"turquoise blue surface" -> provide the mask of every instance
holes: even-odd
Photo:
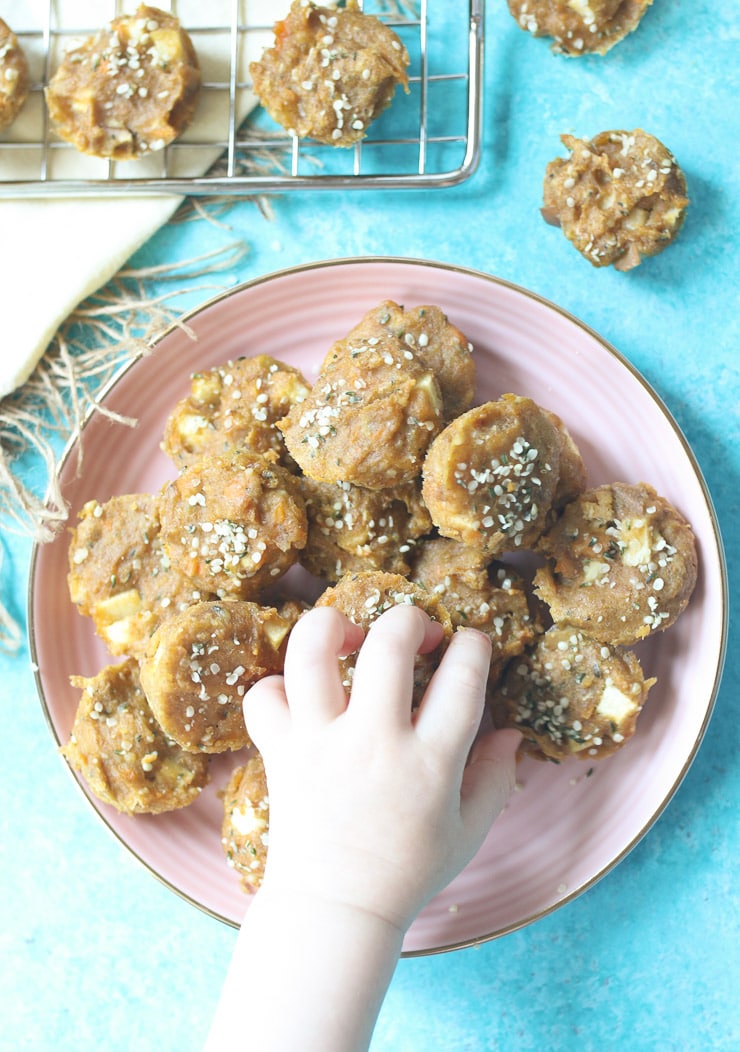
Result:
[[[137,265],[166,263],[241,240],[249,247],[244,260],[213,282],[228,284],[320,258],[381,254],[422,257],[475,267],[528,287],[577,315],[625,354],[664,399],[695,451],[715,504],[724,536],[732,593],[737,591],[740,475],[738,285],[740,6],[693,0],[656,0],[639,30],[606,57],[566,61],[517,28],[502,0],[487,0],[483,157],[477,174],[458,188],[420,192],[309,194],[275,197],[270,222],[249,202],[236,203],[220,217],[221,227],[202,222],[166,227],[136,255]],[[475,949],[400,962],[376,1029],[372,1052],[571,1050],[737,1050],[740,1046],[737,865],[739,804],[737,606],[734,601],[724,682],[703,744],[679,791],[655,826],[616,869],[581,897],[530,927]],[[1,1048],[69,1051],[198,1050],[206,1032],[236,935],[160,885],[97,821],[56,755],[38,702],[25,647],[13,656],[0,655],[3,737],[0,953],[3,962]],[[692,202],[681,238],[668,251],[628,274],[593,270],[539,214],[543,168],[558,153],[561,131],[587,137],[605,129],[640,127],[654,133],[672,149],[687,174]],[[3,522],[2,599],[23,624],[30,540],[9,534]],[[429,4],[451,12],[462,0]],[[243,1048],[249,1048],[249,1022],[245,1020]]]

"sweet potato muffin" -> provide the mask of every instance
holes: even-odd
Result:
[[[446,538],[433,538],[420,542],[410,579],[440,600],[450,616],[453,626],[473,628],[486,633],[493,644],[489,682],[495,683],[509,660],[519,654],[530,644],[541,629],[530,608],[523,578],[516,570],[497,561],[490,562],[482,552]]]
[[[177,403],[167,421],[162,446],[163,450],[181,470],[204,453],[221,454],[240,449],[261,453],[274,452],[283,465],[291,468],[281,433],[275,425],[293,406],[303,401],[310,391],[309,385],[298,370],[267,355],[235,359],[212,369],[202,371],[192,375],[190,396]]]
[[[655,679],[645,679],[638,659],[632,651],[612,647],[589,636],[573,626],[556,623],[525,653],[511,662],[492,700],[493,721],[497,727],[515,727],[523,733],[523,749],[540,758],[558,762],[572,755],[587,759],[601,758],[616,751],[634,734],[636,722]]]
[[[141,659],[157,626],[181,609],[208,596],[196,583],[172,564],[162,544],[157,496],[148,494],[128,494],[113,497],[104,503],[92,500],[84,504],[70,538],[68,584],[70,596],[82,615],[92,619],[96,632],[114,655],[129,655]]]
[[[28,95],[30,84],[28,64],[25,53],[16,36],[4,20],[0,17],[0,131],[10,126],[18,115]]]
[[[444,408],[440,387],[434,373],[418,353],[396,333],[389,331],[372,310],[341,340],[334,343],[324,359],[310,394],[302,404],[294,406],[279,425],[290,453],[306,475],[321,482],[347,482],[373,489],[385,489],[418,477],[429,443],[443,426]]]
[[[378,327],[402,342],[437,379],[444,404],[444,418],[446,423],[471,407],[475,391],[476,373],[472,345],[464,334],[453,325],[438,306],[428,305],[406,308],[391,300],[386,300],[368,312],[353,332],[355,337],[371,339],[378,336]]]
[[[328,588],[317,600],[316,606],[334,606],[366,632],[372,624],[382,613],[396,605],[406,604],[418,606],[443,627],[444,638],[437,648],[429,654],[417,655],[414,664],[413,704],[419,704],[433,673],[442,657],[453,631],[452,623],[448,612],[437,597],[400,575],[380,572],[348,573],[333,587]],[[344,686],[349,695],[351,691],[352,681],[357,655],[353,654],[339,661]]]
[[[587,470],[579,449],[563,421],[554,413],[548,410],[542,410],[557,429],[560,445],[559,470],[558,481],[552,502],[552,510],[555,512],[584,491],[587,485]]]
[[[594,637],[612,644],[630,645],[672,625],[688,604],[697,579],[697,553],[693,530],[680,512],[645,483],[633,485],[619,482],[590,489],[566,506],[557,522],[541,538],[537,547],[548,559],[534,577],[535,592],[549,607],[555,621],[567,621]]]
[[[233,771],[225,789],[223,799],[222,844],[228,864],[237,873],[244,891],[252,893],[257,891],[263,880],[267,856],[269,832],[269,799],[263,761],[258,753]]]
[[[253,599],[269,584],[274,582],[294,564],[307,539],[306,513],[297,478],[266,456],[245,451],[205,457],[190,464],[177,479],[165,485],[160,496],[160,515],[163,543],[170,560],[207,592],[222,597]]]
[[[60,750],[73,769],[82,775],[91,790],[99,799],[126,814],[160,813],[181,808],[193,802],[209,779],[207,757],[185,752],[165,735],[154,718],[140,684],[138,665],[132,658],[120,664],[108,667],[92,678],[74,677],[70,681],[82,691],[69,742]]]
[[[595,53],[603,55],[637,27],[652,0],[508,0],[509,9],[519,26],[536,37],[553,37],[552,51],[574,57],[585,54]]]
[[[263,676],[283,671],[284,644],[292,624],[274,609],[239,600],[197,603],[164,623],[153,637],[141,667],[141,683],[153,712],[164,732],[188,752],[215,753],[239,749],[250,744],[242,711],[242,703],[246,691]]]
[[[304,600],[293,597],[280,594],[280,589],[273,597],[273,604],[280,618],[287,622],[289,627],[288,631],[292,630],[295,624],[305,612],[311,608],[311,604]]]
[[[434,523],[442,535],[483,551],[491,558],[503,552],[527,548],[534,544],[545,527],[559,483],[562,437],[551,416],[529,398],[508,394],[500,399],[475,407],[451,422],[431,444],[423,470],[423,496]]]
[[[201,83],[198,60],[191,39],[173,14],[141,4],[133,15],[123,15],[67,53],[46,89],[46,99],[50,118],[57,134],[83,153],[118,160],[135,159],[161,149],[181,135],[193,119]]]
[[[390,105],[398,84],[408,93],[408,53],[396,33],[377,18],[363,13],[355,0],[348,0],[343,8],[320,6],[310,0],[294,0],[287,16],[275,25],[275,45],[249,66],[256,95],[274,120],[300,139],[308,137],[327,145],[348,147],[365,137],[369,125]]]
[[[385,490],[371,490],[346,483],[323,483],[304,477],[300,480],[309,524],[307,543],[300,556],[300,562],[309,572],[333,582],[350,570],[381,570],[408,575],[412,554],[417,540],[432,528],[431,518],[422,500],[420,479]]]
[[[595,267],[613,266],[624,272],[638,265],[643,259],[660,253],[676,238],[682,226],[688,204],[686,179],[675,158],[658,139],[640,129],[602,132],[588,142],[567,134],[560,137],[570,152],[569,158],[556,158],[546,166],[542,213],[547,222],[558,227],[580,253]]]

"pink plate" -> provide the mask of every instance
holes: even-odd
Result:
[[[674,627],[640,647],[645,673],[659,678],[633,738],[619,754],[594,765],[576,760],[557,766],[524,759],[519,766],[519,788],[474,861],[415,921],[404,944],[404,954],[429,953],[490,939],[535,920],[581,893],[617,863],[657,819],[685,775],[709,720],[721,674],[727,620],[726,575],[717,522],[695,459],[670,415],[647,383],[620,355],[580,322],[529,292],[483,274],[419,260],[364,259],[329,262],[285,271],[246,283],[199,308],[159,340],[152,354],[127,367],[102,396],[107,409],[139,421],[133,429],[94,413],[84,427],[85,458],[78,478],[75,444],[68,450],[60,473],[72,523],[85,500],[156,489],[175,472],[158,447],[166,418],[175,402],[188,392],[190,374],[241,355],[266,353],[299,367],[312,380],[329,345],[348,331],[370,307],[387,298],[407,305],[438,304],[475,345],[481,402],[511,392],[529,396],[564,419],[585,457],[592,486],[608,481],[649,482],[693,523],[700,557],[700,579],[689,608]],[[222,856],[218,795],[237,759],[233,754],[214,758],[212,782],[194,806],[167,815],[126,817],[91,797],[92,807],[131,852],[176,892],[219,919],[237,926],[248,901]],[[93,675],[112,660],[86,620],[78,615],[66,594],[67,536],[34,550],[29,598],[32,652],[41,700],[57,744],[67,740],[79,696],[67,681],[70,674]]]

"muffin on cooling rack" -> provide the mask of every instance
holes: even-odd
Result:
[[[27,97],[29,89],[29,73],[27,60],[16,36],[5,22],[0,17],[0,130],[7,128],[16,118]]]
[[[347,0],[345,8],[322,7],[308,0],[294,0],[287,16],[275,25],[275,45],[249,66],[256,94],[272,119],[300,138],[310,138],[326,145],[349,147],[364,138],[368,127],[390,104],[399,83],[408,93],[408,52],[395,32],[378,18],[363,13],[355,0]]]
[[[57,134],[85,154],[117,160],[136,159],[163,148],[179,136],[192,121],[201,85],[199,65],[192,41],[175,16],[158,8],[141,5],[133,15],[123,15],[67,53],[46,89],[46,99],[50,117]]]

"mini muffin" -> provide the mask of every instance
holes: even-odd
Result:
[[[267,355],[259,355],[251,358],[241,358],[193,375],[190,395],[176,404],[166,423],[162,449],[180,469],[206,453],[220,454],[243,448],[260,453],[274,452],[284,466],[291,467],[280,431],[275,424],[286,415],[292,406],[303,401],[310,391],[309,386],[298,370]]]
[[[308,0],[294,0],[286,18],[275,25],[275,46],[264,51],[259,61],[250,64],[256,95],[274,120],[300,139],[308,137],[327,145],[348,147],[365,137],[369,125],[391,104],[397,84],[408,93],[408,53],[396,33],[377,18],[363,13],[355,0],[348,0],[343,8],[321,6]]]
[[[673,624],[689,602],[697,577],[697,551],[692,529],[680,512],[645,483],[633,485],[619,482],[590,489],[566,506],[558,521],[540,540],[538,548],[547,558],[547,564],[538,570],[533,581],[536,593],[549,607],[555,621],[567,621],[599,640],[614,644],[629,645]]]
[[[572,57],[591,53],[604,54],[636,28],[653,0],[508,0],[509,10],[521,28],[529,32],[536,37],[549,37],[554,39],[552,50]]]
[[[560,228],[570,242],[595,267],[613,266],[624,272],[638,265],[645,258],[659,254],[676,238],[682,226],[688,204],[686,179],[674,156],[658,139],[640,129],[632,131],[606,131],[589,141],[562,134],[561,139],[570,152],[569,158],[556,158],[547,165],[544,184],[542,213],[547,222]]]
[[[163,544],[171,561],[206,591],[219,597],[254,598],[269,584],[275,581],[293,565],[307,538],[307,524],[304,503],[296,478],[266,456],[245,451],[223,455],[206,456],[188,466],[177,479],[164,486],[160,500],[160,514]]]
[[[355,337],[371,339],[378,336],[378,326],[401,341],[437,379],[443,400],[445,422],[451,420],[471,407],[475,391],[476,374],[472,345],[464,334],[451,323],[438,306],[426,305],[407,309],[388,299],[369,311],[354,331]]]
[[[300,555],[300,562],[309,572],[333,582],[349,570],[381,570],[406,575],[410,567],[409,561],[418,538],[430,531],[432,525],[430,516],[422,500],[420,480],[416,480],[385,490],[370,490],[344,482],[327,484],[303,477],[301,483],[309,525],[307,545]]]
[[[350,553],[341,548],[330,535],[314,530],[309,525],[309,542],[300,556],[301,566],[309,573],[327,583],[334,584],[347,574],[356,574],[378,569],[372,561],[362,556]],[[388,572],[402,572],[393,569]]]
[[[258,753],[233,771],[223,795],[222,844],[228,864],[237,873],[243,889],[246,893],[255,893],[262,884],[266,864],[269,834],[269,800],[264,765]]]
[[[331,606],[335,607],[366,632],[382,613],[396,605],[408,604],[418,606],[443,627],[444,635],[442,642],[429,654],[415,655],[414,670],[413,704],[418,705],[452,635],[453,627],[449,614],[438,598],[400,575],[379,572],[347,573],[335,586],[327,589],[316,602],[316,607]],[[350,694],[357,654],[339,660],[343,683],[348,694]]]
[[[287,622],[289,627],[287,631],[290,631],[305,612],[311,608],[311,604],[303,600],[292,597],[285,596],[278,593],[273,599],[273,603],[280,618]]]
[[[438,598],[448,612],[454,627],[474,628],[487,634],[493,645],[489,683],[497,681],[507,661],[519,654],[532,642],[540,629],[537,619],[532,616],[523,579],[514,569],[499,562],[490,562],[482,552],[446,538],[435,538],[421,541],[410,579]]]
[[[493,721],[497,727],[515,727],[523,733],[523,749],[539,758],[558,762],[572,755],[587,759],[601,758],[616,751],[634,734],[636,722],[655,679],[645,679],[639,661],[632,651],[618,649],[598,641],[569,625],[555,624],[523,655],[513,660],[492,700]]]
[[[70,540],[68,584],[70,596],[82,615],[91,617],[97,634],[115,655],[143,656],[152,635],[163,621],[192,603],[208,597],[195,582],[173,565],[162,545],[157,497],[148,493],[115,496],[103,504],[94,500],[87,502],[81,510]]]
[[[170,619],[155,634],[141,666],[141,683],[153,712],[164,732],[188,752],[215,753],[239,749],[250,744],[241,705],[246,691],[262,677],[283,671],[284,645],[292,623],[281,617],[276,610],[245,601],[197,603]]]
[[[499,399],[473,408],[450,423],[431,444],[423,470],[423,496],[434,523],[442,535],[477,549],[492,557],[504,552],[528,548],[536,541],[545,527],[560,479],[561,435],[550,415],[529,398],[508,394]]]
[[[324,483],[348,482],[372,489],[385,489],[418,477],[429,443],[442,427],[444,410],[440,388],[435,375],[419,354],[397,335],[387,330],[371,312],[342,340],[336,342],[325,357],[308,399],[293,408],[279,425],[290,453],[306,475]]]
[[[16,36],[2,18],[0,18],[0,130],[9,127],[17,117],[28,95],[30,84],[28,63],[24,52]]]
[[[559,475],[557,486],[552,501],[552,510],[557,511],[584,491],[587,485],[587,470],[579,449],[562,420],[554,413],[548,410],[542,410],[545,414],[556,427],[560,442]]]
[[[71,767],[82,775],[91,790],[99,799],[126,814],[160,813],[182,808],[196,800],[209,779],[207,757],[187,753],[165,735],[153,715],[140,684],[138,666],[132,658],[118,665],[109,666],[92,678],[72,677],[71,683],[82,690],[69,741],[61,750]]]
[[[123,15],[67,53],[46,89],[46,99],[50,118],[57,135],[83,153],[116,160],[136,159],[161,149],[181,135],[193,119],[201,83],[198,60],[191,40],[175,16],[158,8],[140,5],[134,15]]]

